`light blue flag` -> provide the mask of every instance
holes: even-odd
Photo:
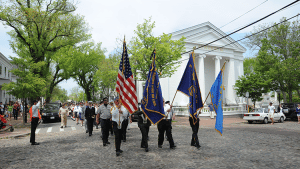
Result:
[[[213,106],[214,109],[217,115],[216,117],[215,130],[219,132],[222,136],[223,132],[222,130],[223,128],[223,109],[222,105],[223,101],[223,91],[224,87],[222,83],[223,75],[221,70],[218,75],[210,90],[211,99]]]

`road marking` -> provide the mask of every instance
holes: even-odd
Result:
[[[49,127],[47,131],[47,133],[52,131],[52,127]]]
[[[77,129],[75,127],[71,127],[73,131]]]
[[[39,134],[37,133],[42,129],[37,129],[35,133],[35,134]]]
[[[60,128],[60,131],[64,131],[64,129],[62,128]]]

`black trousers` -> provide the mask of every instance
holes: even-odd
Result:
[[[128,124],[128,119],[124,120],[123,119],[122,126],[122,139],[125,140],[126,140],[126,135]]]
[[[14,109],[13,108],[13,112],[14,120],[17,120],[18,116],[18,111]]]
[[[92,134],[93,128],[93,124],[94,118],[87,118],[87,125],[89,134]]]
[[[112,125],[113,123],[113,128],[115,135],[115,144],[116,152],[120,151],[121,143],[122,138],[123,140],[122,135],[122,129],[118,129],[118,125],[116,121],[115,123],[113,120]]]
[[[148,135],[150,126],[146,124],[140,124],[138,125],[139,127],[142,135],[141,146],[143,148],[148,148]]]
[[[33,117],[31,123],[31,132],[30,139],[30,143],[35,143],[35,132],[38,125],[39,118],[35,117]]]
[[[199,122],[199,118],[195,124],[193,124],[193,118],[191,117],[189,117],[190,126],[191,126],[193,134],[192,135],[191,145],[200,146],[198,138]]]
[[[101,119],[101,126],[102,130],[101,128],[102,133],[102,137],[103,143],[107,143],[108,141],[109,133],[110,123],[111,125],[110,119]]]
[[[113,135],[114,131],[113,129],[113,125],[112,121],[110,121],[109,130],[111,131],[111,135]]]
[[[164,140],[164,132],[166,132],[167,137],[171,148],[172,147],[174,146],[174,143],[172,135],[172,129],[171,124],[169,120],[161,120],[158,124],[158,129],[159,133],[158,138],[158,145],[162,145]]]

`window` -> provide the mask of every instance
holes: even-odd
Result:
[[[2,73],[2,65],[0,63],[0,76]]]
[[[6,68],[5,66],[5,72],[4,76],[6,77],[6,72],[7,74]]]

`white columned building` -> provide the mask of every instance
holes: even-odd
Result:
[[[224,97],[223,101],[226,106],[235,106],[243,100],[237,97],[234,88],[235,83],[239,76],[243,75],[243,55],[246,51],[246,49],[238,43],[228,44],[235,41],[230,37],[225,38],[220,40],[209,45],[195,50],[195,64],[203,101],[209,93],[210,89],[226,60],[223,82],[225,89]],[[208,21],[201,24],[180,30],[171,33],[173,40],[179,40],[182,36],[186,37],[185,44],[186,51],[191,51],[195,47],[199,47],[227,35]],[[169,78],[160,78],[160,82],[163,96],[166,100],[172,101],[186,66],[190,54],[184,54],[180,60],[183,60],[174,74]],[[178,92],[174,101],[174,106],[186,106],[189,102],[189,98],[180,92]],[[143,93],[143,86],[146,82],[139,81],[137,83],[138,99],[141,100]],[[210,98],[206,101],[206,105],[211,102]]]

